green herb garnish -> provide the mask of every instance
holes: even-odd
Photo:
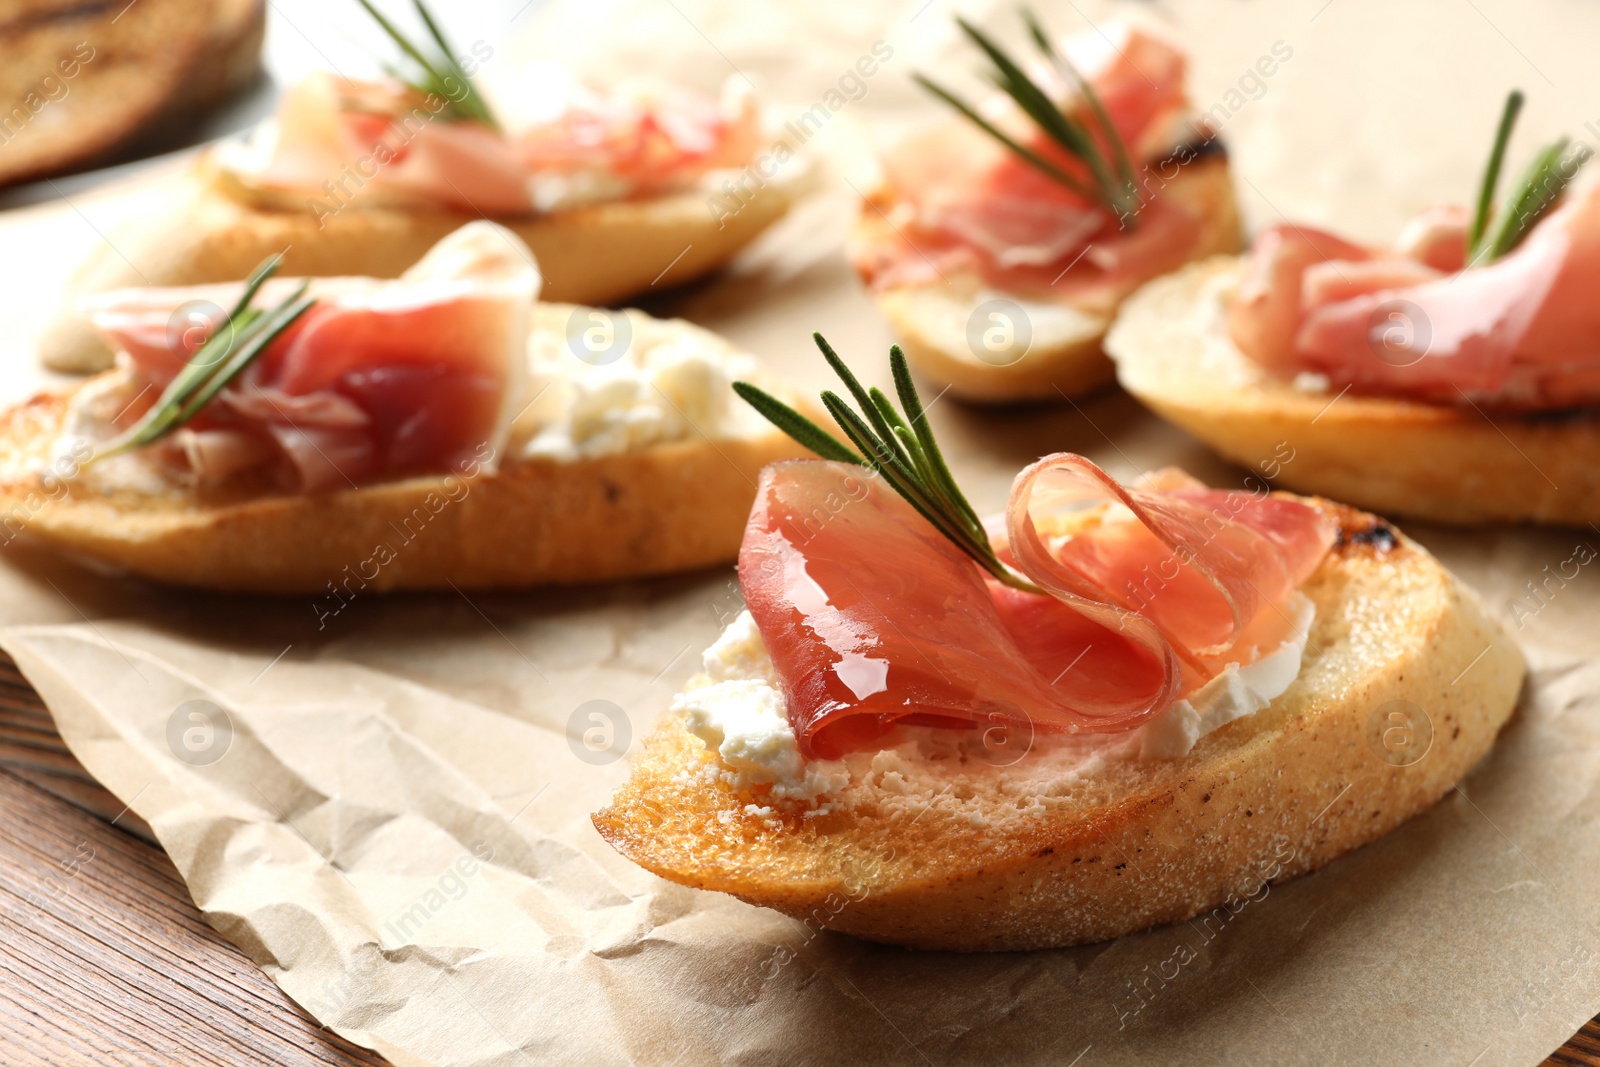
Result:
[[[1513,250],[1533,227],[1554,205],[1583,164],[1591,157],[1593,151],[1585,144],[1572,145],[1570,138],[1564,136],[1543,147],[1533,158],[1491,224],[1491,209],[1507,145],[1524,101],[1521,91],[1513,90],[1507,97],[1481,185],[1475,213],[1467,237],[1467,262],[1468,266],[1492,262]]]
[[[357,0],[420,71],[408,78],[387,65],[387,73],[421,93],[435,95],[448,102],[441,114],[450,119],[476,121],[499,131],[500,126],[482,96],[476,89],[455,57],[455,53],[422,0],[412,0],[438,51],[431,58],[407,37],[368,0]]]
[[[1007,134],[950,91],[920,73],[912,75],[916,81],[1036,169],[1081,196],[1108,209],[1130,230],[1140,206],[1129,152],[1093,88],[1054,45],[1032,12],[1024,7],[1022,15],[1034,43],[1069,88],[1075,88],[1088,106],[1088,122],[1062,111],[1018,63],[977,27],[958,16],[958,26],[989,58],[995,68],[984,73],[1013,100],[1049,140],[1088,169],[1088,180],[1072,175]],[[1102,143],[1110,149],[1109,160]]]
[[[261,287],[280,267],[282,255],[274,255],[259,265],[247,281],[245,289],[226,318],[175,377],[152,408],[130,429],[97,450],[89,462],[152,445],[185,425],[224,388],[238,377],[269,345],[316,302],[306,295],[310,281],[304,281],[285,299],[264,311],[249,306]]]
[[[827,361],[843,382],[861,410],[857,412],[832,390],[821,393],[823,405],[855,447],[843,442],[793,408],[745,380],[733,383],[733,390],[773,424],[822,458],[865,466],[879,474],[934,527],[1003,584],[1031,593],[1043,593],[1042,589],[998,558],[974,509],[956,485],[936,441],[900,347],[890,347],[890,366],[901,409],[876,387],[865,389],[819,332],[812,337]]]

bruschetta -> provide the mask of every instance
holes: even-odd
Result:
[[[1477,598],[1422,549],[1380,518],[1324,499],[1205,487],[1176,469],[1154,472],[1125,487],[1080,455],[1047,455],[1018,474],[1003,521],[977,522],[923,431],[896,432],[921,410],[879,411],[902,449],[885,448],[877,418],[829,404],[861,456],[810,438],[821,459],[778,463],[764,471],[739,558],[746,609],[704,655],[704,671],[676,699],[595,827],[621,853],[665,878],[776,909],[810,924],[896,945],[949,950],[1035,949],[1102,940],[1156,924],[1194,918],[1322,865],[1392,829],[1438,800],[1486,751],[1514,708],[1525,669],[1519,649]]]
[[[763,370],[716,336],[681,321],[534,301],[541,280],[532,258],[513,232],[479,221],[446,238],[398,279],[340,278],[261,281],[257,298],[270,306],[221,314],[220,306],[240,301],[242,284],[112,291],[94,299],[89,314],[119,356],[118,366],[65,392],[44,394],[0,416],[0,545],[28,539],[162,582],[215,589],[287,594],[346,588],[490,588],[590,582],[693,569],[733,558],[761,466],[802,450],[735,401],[728,383]],[[201,380],[196,367],[228,378]]]
[[[984,403],[1074,397],[1103,387],[1114,375],[1100,343],[1122,300],[1139,285],[1196,259],[1240,248],[1241,235],[1226,151],[1204,122],[1189,119],[1184,91],[1186,59],[1175,47],[1148,32],[1119,27],[1110,45],[1098,33],[1070,39],[1059,48],[1033,23],[1044,69],[1034,78],[975,27],[963,22],[966,32],[993,58],[1009,110],[969,105],[943,86],[923,80],[969,119],[944,122],[898,145],[883,157],[883,182],[866,197],[852,241],[853,261],[916,370],[959,397]]]
[[[1285,222],[1262,231],[1248,257],[1216,258],[1152,283],[1129,300],[1106,342],[1124,387],[1157,412],[1237,462],[1266,471],[1288,488],[1338,497],[1376,512],[1454,523],[1521,521],[1574,525],[1600,523],[1600,312],[1591,292],[1600,271],[1600,187],[1566,188],[1588,153],[1559,141],[1542,152],[1497,213],[1488,210],[1515,106],[1509,105],[1475,213],[1452,205],[1431,208],[1408,225],[1391,248],[1370,248],[1315,228]]]

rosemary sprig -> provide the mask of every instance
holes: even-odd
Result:
[[[454,57],[455,53],[422,0],[413,0],[416,9],[438,51],[432,58],[409,39],[368,0],[356,0],[422,73],[409,78],[392,68],[386,68],[391,75],[422,93],[436,95],[448,102],[442,113],[451,119],[476,121],[499,131],[500,126],[489,107]],[[451,91],[452,82],[460,89]]]
[[[273,255],[256,268],[228,316],[174,378],[151,409],[131,428],[96,451],[90,462],[142,448],[158,442],[186,424],[224,388],[236,379],[268,346],[316,302],[306,295],[310,281],[304,281],[285,299],[265,310],[249,307],[262,286],[281,267],[281,255]]]
[[[1491,221],[1491,209],[1506,149],[1524,100],[1522,92],[1514,90],[1507,97],[1481,184],[1475,212],[1467,238],[1467,262],[1469,266],[1492,262],[1513,250],[1533,227],[1555,204],[1579,169],[1593,154],[1587,145],[1572,146],[1570,138],[1564,136],[1545,146],[1536,153],[1499,211]]]
[[[958,16],[957,24],[994,65],[986,76],[1014,101],[1047,138],[1088,170],[1087,180],[1074,176],[1010,136],[949,90],[920,73],[912,75],[917,82],[1030,165],[1077,194],[1103,206],[1117,216],[1125,227],[1132,229],[1140,206],[1130,154],[1094,89],[1052,42],[1031,10],[1024,8],[1022,13],[1032,41],[1068,87],[1076,90],[1087,106],[1087,116],[1081,119],[1060,109],[1014,59],[974,25]]]
[[[898,345],[890,349],[890,365],[900,409],[879,388],[865,388],[819,332],[812,336],[820,351],[847,388],[860,410],[854,409],[832,390],[821,393],[822,403],[852,444],[844,443],[801,413],[749,382],[736,381],[733,390],[776,426],[822,458],[866,466],[876,472],[942,534],[1002,583],[1025,592],[1043,593],[1037,585],[998,558],[974,509],[956,484],[931,430],[904,356]]]

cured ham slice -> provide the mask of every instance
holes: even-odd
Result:
[[[318,492],[411,475],[448,471],[471,459],[491,468],[523,394],[530,309],[541,282],[530,253],[514,234],[481,221],[454,232],[394,282],[360,278],[315,279],[309,292],[318,302],[182,429],[164,453],[200,485],[217,484],[246,470],[268,466],[291,492]],[[200,321],[174,345],[172,322],[178,309],[199,300],[227,309],[238,299],[241,284],[123,290],[93,298],[89,318],[122,356],[129,373],[147,385],[145,409],[182,368],[216,324]],[[257,297],[256,307],[285,297],[298,282],[274,278]],[[137,420],[144,409],[124,413],[124,424]]]
[[[1470,220],[1467,210],[1459,205],[1437,205],[1423,211],[1406,224],[1396,241],[1396,252],[1402,257],[1444,272],[1460,271],[1466,264],[1467,237]]]
[[[1368,250],[1330,233],[1309,227],[1282,225],[1265,229],[1253,245],[1247,270],[1227,311],[1227,323],[1231,336],[1242,351],[1265,366],[1286,373],[1292,373],[1293,340],[1303,317],[1303,278],[1308,267],[1325,262],[1358,263],[1371,258]]]
[[[526,174],[501,136],[481,123],[442,119],[443,99],[426,97],[398,81],[356,82],[326,73],[315,73],[288,89],[280,106],[270,152],[263,167],[251,177],[256,185],[278,192],[312,197],[330,211],[347,202],[365,202],[374,206],[426,204],[491,215],[518,215],[533,210]]]
[[[910,208],[910,226],[898,236],[859,250],[858,267],[873,286],[888,287],[933,281],[950,268],[976,270],[991,284],[1011,292],[1050,291],[1056,294],[1134,283],[1185,261],[1200,238],[1200,221],[1188,206],[1146,197],[1135,229],[1038,170],[963,120],[938,127],[900,145],[885,158],[885,184],[893,197]],[[1136,166],[1172,151],[1174,124],[1188,104],[1184,93],[1185,59],[1175,48],[1142,31],[1119,27],[1110,42],[1096,33],[1071,38],[1063,47],[1096,92]],[[1030,148],[1069,174],[1087,179],[1087,169],[1019,115],[1002,116],[1001,125]],[[1038,75],[1064,101],[1073,91],[1051,70]],[[1086,115],[1087,106],[1079,100],[1070,105],[1075,114]]]
[[[308,197],[319,215],[352,203],[385,206],[445,208],[490,216],[517,216],[551,208],[540,188],[551,179],[585,178],[619,196],[650,193],[697,178],[713,168],[742,165],[757,151],[759,118],[748,96],[724,106],[698,92],[638,82],[604,95],[579,84],[563,69],[541,65],[522,81],[540,100],[521,106],[530,121],[502,133],[482,123],[444,117],[444,99],[427,96],[397,81],[357,82],[330,74],[314,74],[287,91],[262,161],[246,174],[251,185],[282,195]]]
[[[561,95],[566,104],[548,119],[531,124],[512,137],[513,150],[523,167],[531,173],[570,173],[598,172],[624,179],[638,189],[657,189],[700,177],[712,169],[742,166],[758,152],[760,118],[753,96],[738,90],[747,83],[732,80],[723,100],[659,81],[638,79],[623,83],[604,95],[580,85],[569,79]]]
[[[1124,488],[1082,457],[1063,454],[1042,459],[1017,476],[1007,514],[1007,553],[1048,595],[1018,591],[989,577],[898,496],[858,467],[823,461],[791,461],[765,469],[738,561],[744,595],[783,685],[791,720],[806,754],[827,757],[869,743],[899,722],[961,727],[1001,723],[1048,731],[1113,732],[1133,729],[1215,671],[1217,655],[1228,651],[1256,616],[1273,609],[1318,563],[1334,540],[1333,528],[1316,509],[1295,502],[1206,489],[1184,476],[1169,473],[1143,487]],[[1049,536],[1052,513],[1099,506],[1098,519],[1070,537]]]
[[[1310,372],[1324,376],[1333,387],[1452,404],[1468,401],[1515,409],[1556,409],[1600,403],[1600,309],[1591,296],[1600,271],[1600,187],[1576,194],[1536,225],[1514,251],[1489,265],[1463,268],[1466,214],[1458,209],[1432,209],[1406,228],[1396,252],[1378,252],[1293,226],[1272,227],[1256,242],[1239,295],[1228,310],[1232,339],[1247,356],[1282,374]]]

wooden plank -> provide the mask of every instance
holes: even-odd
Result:
[[[1589,1022],[1572,1038],[1545,1061],[1547,1065],[1560,1065],[1560,1067],[1600,1067],[1600,1016]]]
[[[154,844],[154,838],[146,824],[94,780],[67,749],[42,701],[7,656],[0,652],[0,768],[110,823],[114,819],[119,827]]]
[[[41,701],[7,658],[0,654],[0,1050],[5,1063],[32,1066],[97,1058],[121,1063],[173,1065],[200,1062],[258,1062],[292,1064],[382,1064],[387,1062],[320,1029],[237,950],[206,925],[166,856],[155,846],[119,829],[134,823],[148,839],[149,830],[86,773],[66,749]],[[1597,1016],[1545,1062],[1560,1067],[1600,1067],[1600,1023]]]
[[[21,1066],[100,1061],[131,1065],[254,1063],[338,1065],[381,1064],[386,1061],[321,1029],[240,952],[204,923],[171,863],[159,849],[5,772],[0,775],[0,989],[0,1060]]]

